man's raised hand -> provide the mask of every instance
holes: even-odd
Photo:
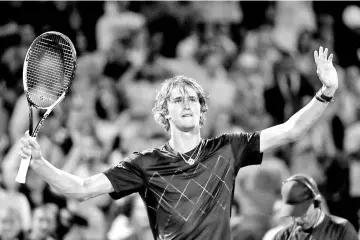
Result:
[[[319,78],[323,84],[322,92],[326,95],[329,96],[333,96],[338,86],[338,77],[337,72],[332,62],[333,57],[333,53],[328,56],[328,50],[329,49],[325,48],[325,51],[322,46],[320,46],[319,51],[314,51],[314,59],[317,66],[317,74]]]

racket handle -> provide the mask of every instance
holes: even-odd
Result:
[[[31,157],[27,157],[29,158],[23,159],[21,160],[19,169],[15,180],[19,183],[25,183],[26,181],[26,177],[27,173],[30,163]]]

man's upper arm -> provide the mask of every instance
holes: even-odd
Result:
[[[260,152],[263,152],[269,149],[283,145],[290,142],[292,139],[290,132],[290,128],[285,122],[284,124],[280,124],[266,129],[262,130],[260,134]]]
[[[355,229],[353,225],[349,222],[347,221],[344,227],[344,234],[342,239],[345,240],[358,240],[359,238],[358,239],[358,234]]]
[[[140,191],[144,187],[145,181],[145,174],[143,170],[140,166],[141,166],[142,159],[144,155],[139,153],[135,153],[130,156],[119,162],[117,166],[111,168],[103,172],[103,173],[108,180],[112,186],[111,190],[110,195],[113,199],[119,199],[130,194]],[[149,153],[149,157],[147,160],[151,161],[151,157]]]
[[[219,138],[225,140],[225,143],[230,143],[231,145],[232,152],[234,159],[234,168],[236,174],[240,168],[250,165],[254,165],[262,163],[262,158],[263,154],[259,151],[260,147],[260,132],[254,132],[252,133],[240,133],[224,134]]]
[[[104,173],[101,173],[94,175],[85,179],[84,182],[84,189],[85,187],[86,195],[85,200],[88,199],[101,195],[110,193],[114,191],[114,189],[110,181],[105,175]]]

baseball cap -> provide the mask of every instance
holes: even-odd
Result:
[[[298,174],[291,177],[284,181],[282,185],[281,191],[282,199],[285,205],[286,209],[286,215],[296,217],[302,216],[306,213],[308,209],[320,195],[318,189],[314,180],[310,177],[302,174]]]

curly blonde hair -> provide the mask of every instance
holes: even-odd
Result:
[[[164,127],[167,132],[170,128],[169,120],[164,116],[168,115],[168,109],[167,104],[170,98],[172,90],[179,87],[180,88],[185,89],[185,87],[190,87],[196,91],[200,104],[201,108],[200,109],[201,114],[200,117],[200,126],[204,125],[205,118],[205,114],[208,109],[208,98],[205,93],[202,87],[192,78],[181,75],[172,78],[166,79],[162,84],[158,92],[157,92],[154,106],[152,110],[153,115],[156,122]]]

